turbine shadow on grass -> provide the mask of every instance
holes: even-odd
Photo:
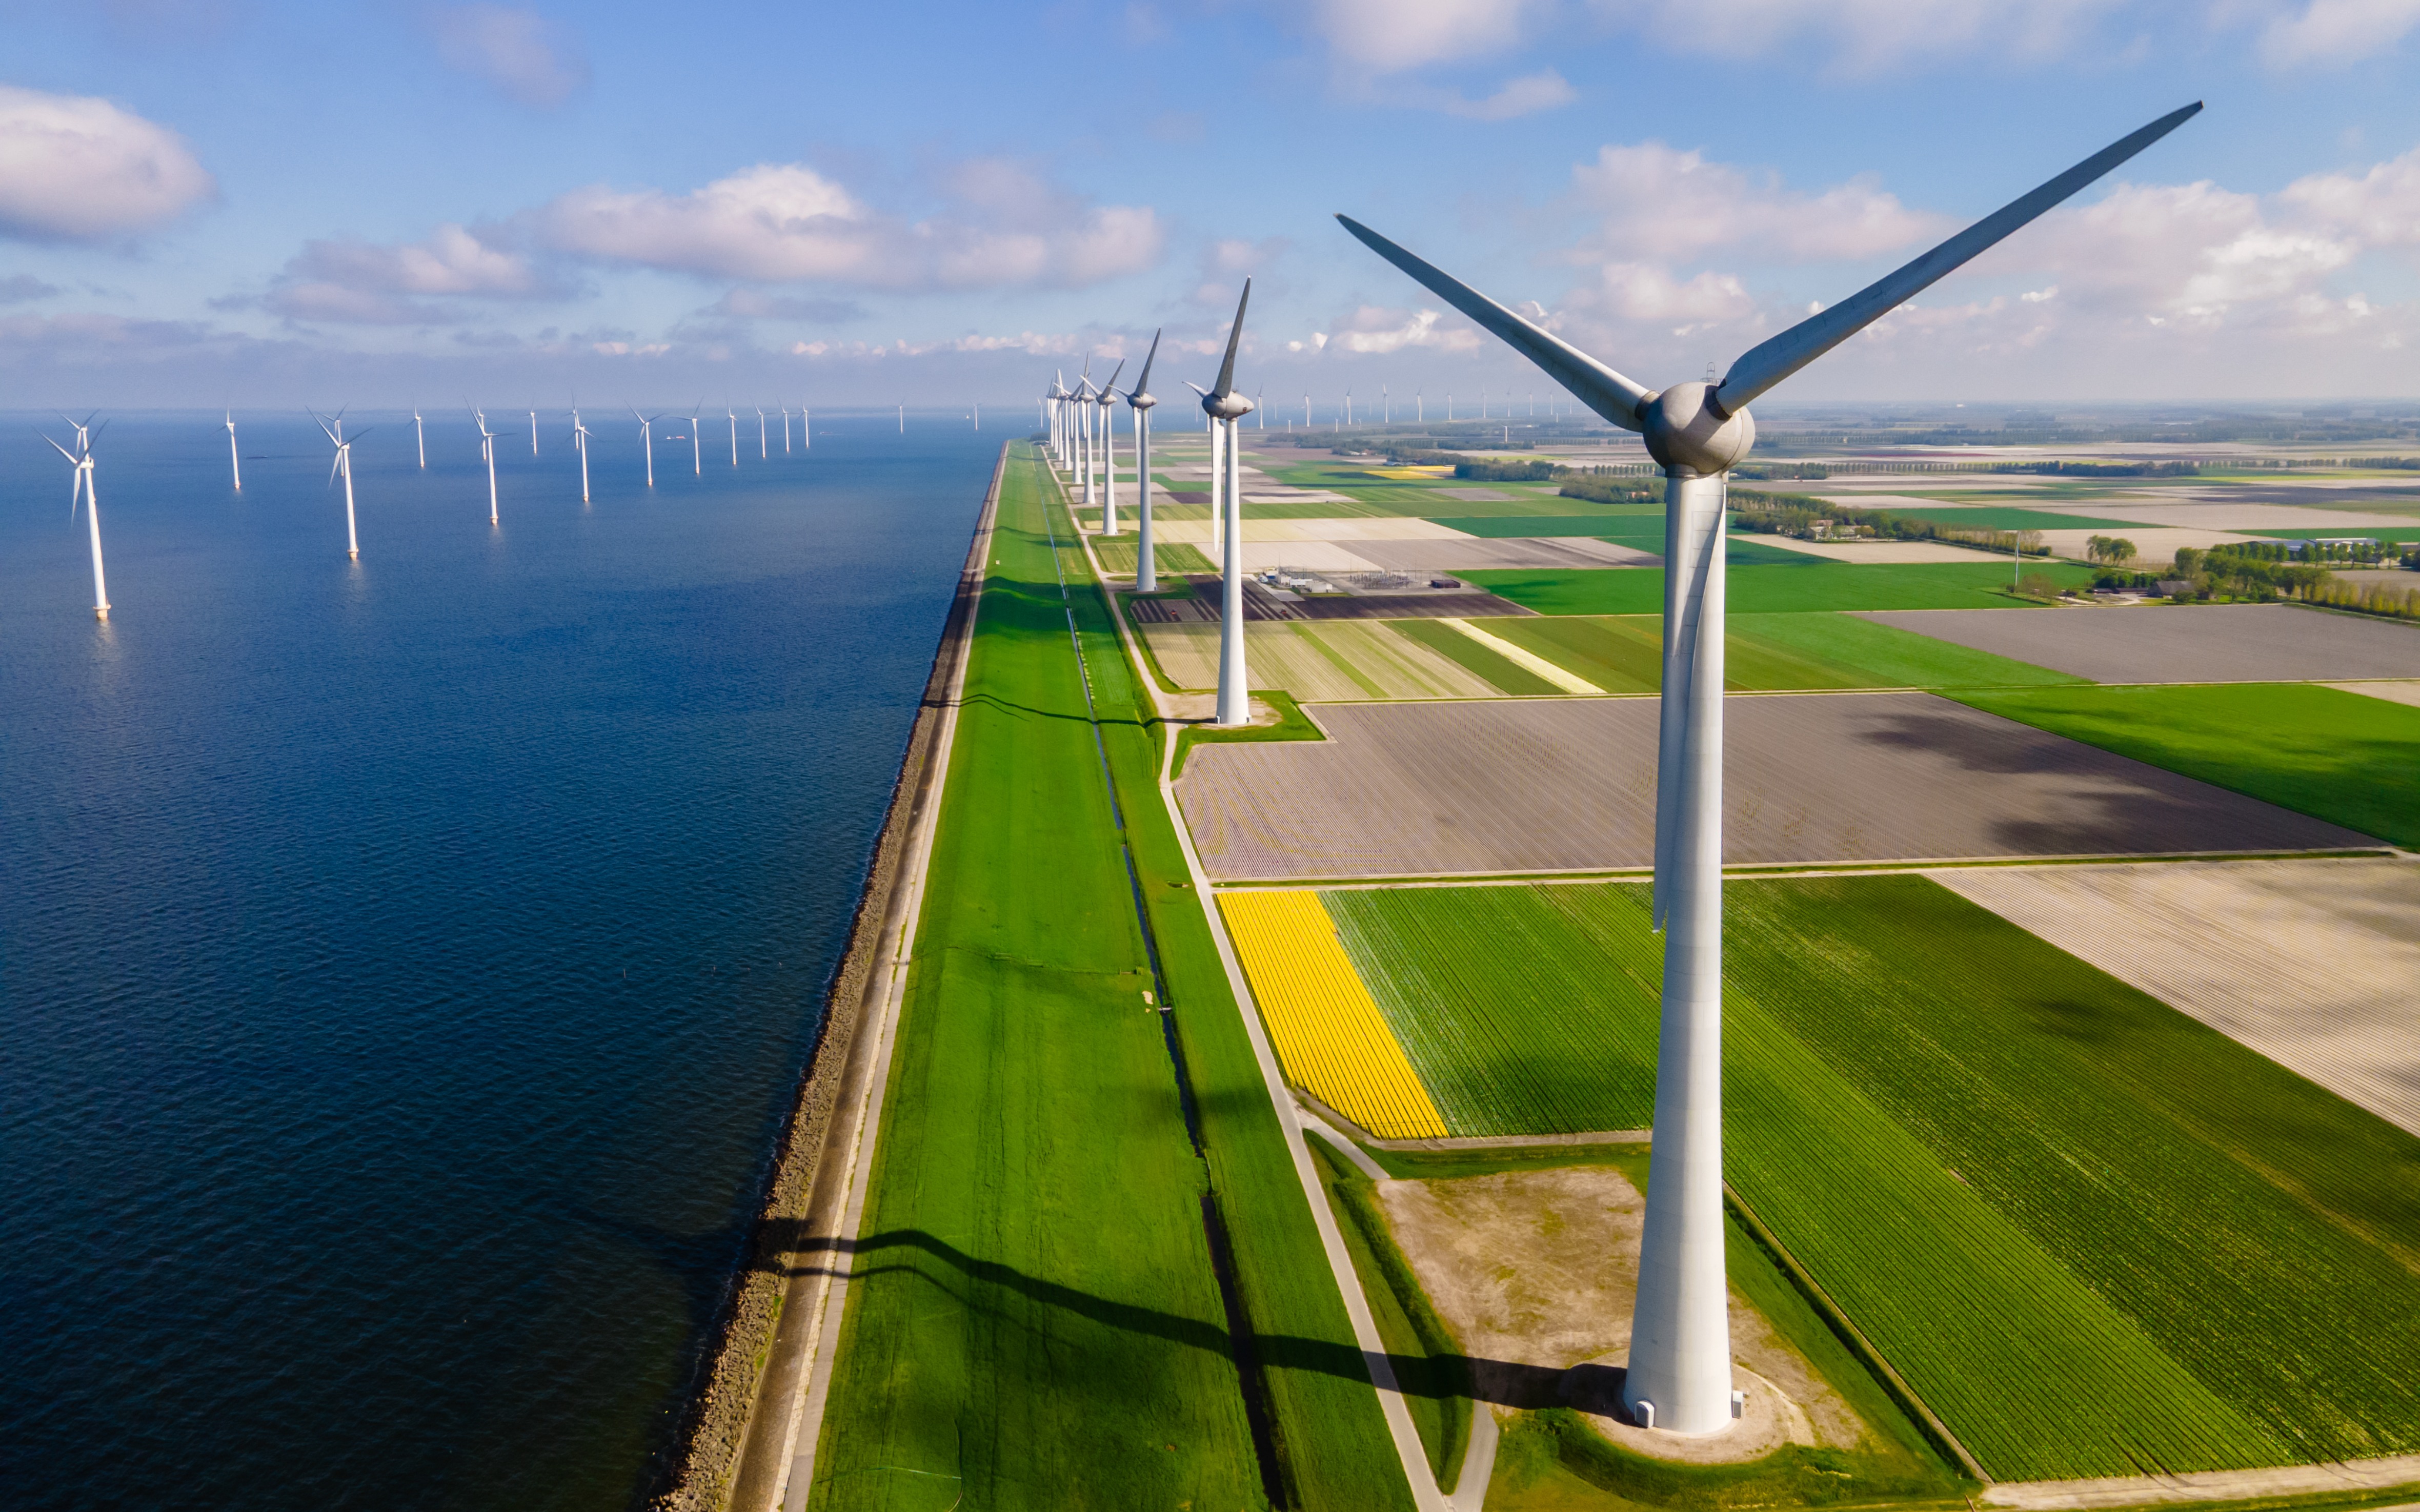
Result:
[[[955,1269],[970,1281],[1016,1293],[1034,1303],[1066,1311],[1115,1329],[1143,1335],[1233,1358],[1227,1329],[1216,1321],[1187,1318],[1092,1294],[967,1254],[939,1237],[916,1229],[884,1231],[848,1242],[803,1233],[801,1225],[788,1226],[793,1239],[765,1245],[768,1256],[790,1255],[798,1262],[780,1268],[787,1275],[846,1274],[854,1284],[889,1273],[923,1274],[913,1263],[852,1264],[844,1271],[821,1262],[826,1256],[878,1257],[887,1252],[918,1251]],[[1408,1395],[1444,1395],[1434,1382],[1452,1378],[1451,1364],[1463,1365],[1480,1400],[1512,1407],[1562,1406],[1566,1370],[1468,1356],[1405,1356],[1389,1353],[1385,1358]],[[1310,1371],[1358,1382],[1372,1378],[1367,1358],[1360,1350],[1328,1340],[1256,1332],[1263,1367]]]

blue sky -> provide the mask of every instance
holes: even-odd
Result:
[[[2412,394],[2420,379],[2420,0],[2060,0],[2034,6],[1948,0],[1312,0],[1300,4],[767,7],[280,5],[262,0],[107,0],[82,7],[8,6],[0,84],[0,371],[20,404],[401,403],[474,390],[616,401],[1019,402],[1056,366],[1133,353],[1164,325],[1174,379],[1201,374],[1244,273],[1256,277],[1245,381],[1326,411],[1344,391],[1544,393],[1527,368],[1345,237],[1327,217],[1349,211],[1654,386],[1700,374],[2149,118],[2196,98],[2211,108],[2111,179],[1797,378],[1775,399],[2158,399]]]

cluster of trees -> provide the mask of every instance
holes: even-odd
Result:
[[[2041,551],[2044,546],[2040,531],[2015,532],[1966,527],[1916,517],[1843,506],[1813,496],[1732,488],[1728,496],[1738,526],[1748,531],[1813,539],[1819,524],[1828,523],[1837,534],[1862,531],[1881,539],[1906,541],[1932,540],[2000,549]]]
[[[1830,467],[1820,463],[1776,463],[1745,465],[1733,471],[1733,477],[1759,481],[1778,480],[1820,481],[1830,477]]]
[[[1563,471],[1546,460],[1511,461],[1497,459],[1465,459],[1454,461],[1454,475],[1459,479],[1493,482],[1549,482]]]
[[[2201,464],[2190,461],[2136,462],[2076,461],[2046,460],[1992,463],[1979,470],[1995,473],[2030,474],[2092,477],[2161,477],[2199,475]]]
[[[2264,561],[2335,562],[2369,565],[2388,560],[2396,548],[2372,541],[2321,542],[2318,541],[2271,542],[2238,543],[2218,548]]]
[[[2086,558],[2094,563],[2120,568],[2138,555],[2137,547],[2129,539],[2095,534],[2088,537],[2086,544]]]
[[[2399,587],[2385,583],[2357,583],[2338,581],[2330,578],[2310,590],[2307,595],[2312,601],[2337,608],[2410,620],[2420,620],[2420,589]]]
[[[1664,499],[1665,487],[1661,478],[1606,474],[1587,475],[1566,472],[1558,493],[1562,497],[1606,504],[1655,501]]]

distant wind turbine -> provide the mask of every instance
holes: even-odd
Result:
[[[422,416],[415,404],[413,415],[418,460],[418,464],[421,470],[426,470],[425,430]]]
[[[727,414],[730,429],[731,465],[736,469],[738,465],[738,457],[737,443],[736,411],[730,410],[727,405]]]
[[[904,401],[898,405],[898,429],[900,434],[904,435]]]
[[[702,476],[702,445],[700,440],[702,403],[693,409],[690,437],[692,441],[693,460],[693,475]]]
[[[651,488],[655,486],[652,466],[652,422],[659,416],[643,416],[631,406],[631,412],[642,426],[645,464],[646,486]]]
[[[583,504],[591,502],[588,451],[588,440],[590,433],[582,422],[576,405],[572,409],[572,432],[575,447],[580,456]]]
[[[1665,931],[1653,1141],[1622,1402],[1640,1427],[1695,1436],[1730,1428],[1736,1405],[1728,1315],[1722,1147],[1722,809],[1727,480],[1755,442],[1750,403],[2180,126],[2202,108],[2197,102],[2144,126],[1854,294],[1748,349],[1719,380],[1684,381],[1652,392],[1347,217],[1344,228],[1400,270],[1522,354],[1612,424],[1639,434],[1666,476],[1665,591],[1652,923]]]
[[[810,449],[812,444],[811,428],[808,410],[802,406],[800,412],[801,427],[801,450]]]
[[[241,488],[240,456],[237,441],[236,428],[233,424],[230,409],[225,411],[225,425],[229,438],[231,468],[233,472],[233,486],[235,490],[240,492]]]
[[[783,421],[785,455],[793,453],[789,409],[784,404],[781,410],[781,415]]]
[[[1157,402],[1148,391],[1148,379],[1161,332],[1156,331],[1137,384],[1126,393],[1126,401],[1133,414],[1138,461],[1139,531],[1136,588],[1140,593],[1156,593],[1156,563],[1154,558],[1151,466],[1150,461],[1150,410]]]
[[[329,482],[333,484],[340,473],[344,481],[348,532],[349,559],[359,560],[353,483],[350,466],[350,447],[353,441],[343,437],[341,425],[343,409],[334,416],[333,427],[328,419],[308,410],[335,448]]]
[[[531,424],[531,440],[533,456],[538,455],[538,435],[535,410],[533,407],[529,411],[529,416]]]
[[[1233,366],[1251,284],[1246,279],[1216,387],[1208,392],[1187,383],[1202,395],[1202,409],[1214,424],[1212,507],[1215,515],[1223,510],[1226,523],[1222,560],[1221,638],[1216,723],[1225,727],[1249,723],[1249,712],[1244,626],[1245,611],[1241,557],[1240,441],[1236,422],[1253,408],[1252,401],[1233,392]],[[1223,468],[1217,445],[1224,431]]]
[[[76,449],[71,452],[46,435],[42,438],[74,468],[71,485],[71,523],[79,501],[86,503],[93,572],[96,619],[104,622],[108,619],[110,607],[106,591],[101,533],[98,519],[97,494],[94,488],[94,460],[88,417],[85,425],[70,421],[76,432]]]
[[[766,413],[761,407],[755,407],[760,427],[760,460],[769,458],[768,441],[767,429]]]
[[[1122,359],[1100,392],[1098,423],[1101,438],[1100,459],[1103,480],[1104,513],[1102,533],[1117,534],[1116,501],[1114,484],[1113,408],[1118,398],[1113,384],[1124,367]]]
[[[495,467],[495,451],[497,436],[489,429],[486,424],[483,411],[473,405],[473,413],[482,440],[482,454],[487,467],[490,490],[490,523],[493,528],[499,524],[498,495]]]

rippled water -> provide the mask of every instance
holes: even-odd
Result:
[[[100,436],[100,480],[114,617],[94,624],[84,527],[68,521],[69,470],[13,416],[0,425],[0,1482],[10,1507],[522,1508],[625,1506],[656,1474],[805,1054],[1000,439],[958,429],[819,419],[812,455],[731,463],[659,438],[656,490],[642,486],[636,424],[597,418],[590,507],[560,423],[501,443],[502,528],[489,529],[486,479],[467,417],[430,423],[428,471],[413,466],[410,420],[380,415],[355,455],[363,560],[349,564],[326,443],[305,419],[240,418],[245,489],[232,493],[218,416],[123,416]]]

